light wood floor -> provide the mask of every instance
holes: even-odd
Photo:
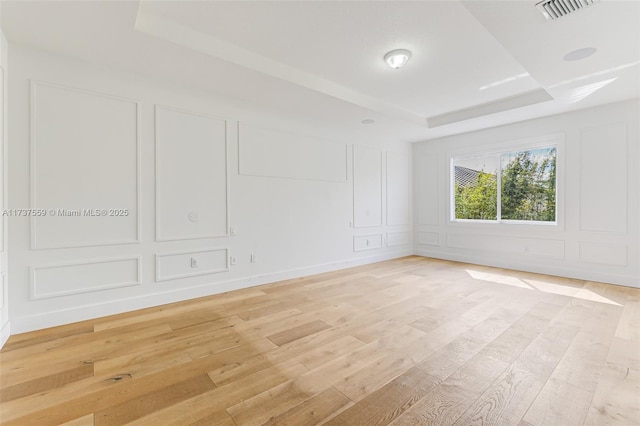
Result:
[[[640,290],[629,288],[416,257],[400,259],[238,291],[11,337],[0,354],[0,420],[7,425],[127,425],[308,425],[325,423],[332,425],[555,425],[631,425],[640,423]]]

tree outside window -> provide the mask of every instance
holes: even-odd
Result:
[[[546,147],[467,158],[454,158],[453,164],[454,188],[455,220],[504,221],[556,222],[556,193],[557,151],[556,147]]]

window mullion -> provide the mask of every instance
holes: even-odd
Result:
[[[497,215],[496,219],[499,224],[502,220],[501,219],[501,207],[502,185],[502,169],[501,154],[497,154],[498,159],[497,180],[497,192],[496,190],[497,195],[496,197],[497,207],[496,209]]]

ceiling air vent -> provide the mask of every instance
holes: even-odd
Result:
[[[542,13],[547,20],[555,20],[576,12],[592,5],[600,1],[601,0],[544,0],[536,4],[536,8]]]

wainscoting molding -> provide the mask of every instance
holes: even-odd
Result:
[[[0,272],[0,309],[2,312],[6,308],[7,290],[7,282],[6,273],[7,272],[4,271]]]
[[[383,156],[381,151],[364,146],[354,145],[353,148],[353,223],[354,228],[366,228],[382,226],[383,222],[383,189],[382,162]]]
[[[598,242],[593,242],[579,241],[579,257],[580,261],[602,265],[623,266],[628,266],[628,249],[627,245],[621,244],[613,244]]]
[[[141,257],[125,257],[123,258],[95,259],[78,262],[41,265],[30,267],[30,300],[46,299],[117,288],[142,285]],[[58,270],[58,279],[54,276],[50,284],[54,285],[61,280],[70,287],[67,289],[60,289],[48,292],[40,287],[46,287],[46,278],[40,278],[39,274]],[[115,269],[117,264],[123,265],[135,261],[135,273],[131,274],[125,268],[119,272]],[[112,273],[114,279],[111,283],[105,275],[107,271]],[[91,279],[96,280],[95,285],[91,286]],[[78,285],[74,288],[73,283]],[[84,269],[84,274],[80,271]],[[115,277],[119,274],[123,276]]]
[[[38,153],[39,122],[40,118],[37,113],[39,102],[38,89],[53,89],[59,91],[68,96],[81,95],[89,97],[94,100],[101,99],[110,102],[120,102],[124,105],[134,106],[134,113],[133,121],[135,129],[129,137],[135,141],[135,145],[131,151],[135,168],[135,182],[129,182],[130,187],[135,188],[135,216],[134,223],[135,229],[131,238],[124,238],[113,240],[105,238],[75,242],[59,240],[46,242],[42,242],[38,230],[38,221],[50,218],[51,214],[41,218],[34,216],[30,216],[31,249],[77,248],[81,247],[139,243],[141,239],[141,206],[140,147],[140,102],[138,101],[100,93],[43,82],[31,80],[30,137],[30,205],[31,209],[75,209],[77,206],[59,205],[42,205],[38,203],[38,171],[40,166],[36,160]],[[83,209],[103,208],[124,209],[130,206],[116,205],[110,206],[88,205],[82,204]],[[114,166],[113,171],[114,177],[123,172]],[[86,165],[78,165],[78,171],[85,171]],[[80,180],[88,178],[79,174],[76,179]],[[65,168],[65,164],[56,164],[56,168]],[[92,229],[101,229],[105,226],[93,226]],[[103,219],[120,219],[117,217],[107,217]],[[60,203],[69,201],[62,199]],[[55,125],[61,127],[59,123]]]
[[[446,246],[452,248],[487,252],[517,254],[558,259],[564,259],[565,255],[565,244],[564,240],[547,239],[486,234],[478,234],[446,233]]]
[[[263,128],[242,122],[238,122],[238,142],[239,174],[245,176],[252,176],[332,182],[347,182],[347,145],[343,143],[272,129]]]
[[[401,231],[399,232],[387,232],[387,237],[386,239],[387,247],[405,245],[410,243],[410,231]]]
[[[431,232],[421,231],[423,232],[418,232],[418,244],[421,245],[427,245],[438,246],[440,245],[439,240],[439,233],[437,232]]]
[[[7,163],[6,159],[7,157],[6,140],[5,136],[6,130],[6,97],[5,92],[6,88],[5,81],[5,75],[4,68],[0,65],[0,211],[4,210],[7,203],[7,189],[6,185]],[[5,247],[6,225],[7,218],[3,216],[0,219],[0,253],[4,252]]]
[[[579,225],[581,231],[592,231],[622,234],[626,234],[628,229],[628,207],[629,203],[628,178],[628,134],[627,123],[621,122],[584,129],[580,132],[580,177],[579,182],[580,208]]]
[[[166,281],[203,275],[208,275],[229,271],[228,252],[228,248],[213,248],[207,249],[188,251],[179,251],[160,254],[156,254],[155,277],[156,282]],[[183,272],[165,274],[162,270],[170,268],[179,270],[183,269]],[[198,259],[199,266],[192,268],[189,261],[192,258]]]
[[[155,104],[155,241],[173,241],[225,237],[229,237],[229,177],[228,154],[229,125],[226,119],[216,116]],[[208,126],[212,132],[216,124],[224,134],[188,134],[195,129],[188,128],[188,123],[182,123],[179,130],[181,134],[179,141],[168,134],[167,148],[174,148],[179,145],[187,155],[182,160],[190,159],[181,171],[167,177],[161,165],[162,139],[164,138],[162,126],[168,125],[169,115],[164,119],[168,121],[163,123],[160,117],[163,114],[177,114],[176,119],[181,115],[188,120],[202,120],[198,125],[202,128]],[[196,228],[194,233],[188,229],[178,230],[181,222],[174,217],[172,225],[173,231],[162,229],[169,222],[167,208],[171,207],[180,209],[185,206],[184,193],[192,185],[203,187],[189,200],[192,204],[202,206],[203,196],[211,194],[212,197],[205,208],[210,220],[205,229],[197,211],[190,212],[182,217],[182,223],[190,223]],[[218,158],[209,158],[209,163],[205,164],[207,153],[192,152],[198,146],[189,146],[189,142],[196,142],[211,141],[211,146],[205,147],[213,152],[224,151]],[[163,194],[164,185],[175,184],[178,179],[186,179],[181,185],[183,189],[173,188],[179,194],[178,198],[171,199],[163,206],[168,194]],[[217,181],[223,177],[215,175],[221,168],[224,172],[224,185]],[[175,160],[181,153],[172,152],[170,160]],[[215,146],[217,136],[224,146]],[[214,193],[212,186],[215,181],[219,185],[215,186],[218,193]],[[215,211],[216,207],[223,211]],[[223,221],[219,216],[224,215]],[[170,127],[167,132],[172,133]],[[224,190],[224,195],[219,194]]]
[[[441,198],[439,195],[439,178],[440,174],[439,165],[439,155],[424,155],[417,157],[416,164],[417,171],[416,172],[417,180],[416,184],[417,188],[418,220],[418,225],[438,225],[439,219],[439,201]]]
[[[389,226],[399,226],[408,225],[410,220],[409,210],[410,202],[409,183],[410,179],[409,170],[409,156],[391,151],[387,151],[385,156],[386,160],[386,224]]]
[[[372,250],[382,248],[383,244],[382,240],[383,234],[371,234],[369,235],[354,236],[354,252],[364,251],[368,250]]]

